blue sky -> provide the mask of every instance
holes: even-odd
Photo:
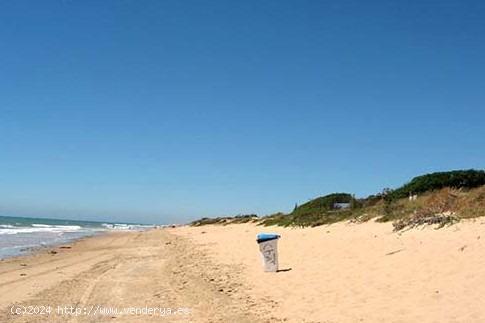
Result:
[[[485,164],[485,3],[481,1],[256,1],[19,1],[1,2],[0,11],[0,214],[157,223],[184,221],[199,217],[254,212],[261,214],[290,210],[295,204],[326,193],[348,191],[363,197],[387,187],[397,187],[416,175],[433,171],[468,168],[482,168]]]

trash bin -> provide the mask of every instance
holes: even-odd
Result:
[[[257,241],[262,256],[264,269],[267,272],[278,272],[278,261],[277,242],[280,237],[280,235],[272,233],[262,233],[257,235]]]

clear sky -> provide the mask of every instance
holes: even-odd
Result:
[[[299,1],[179,1],[127,1],[89,1],[85,0],[33,1],[1,1],[0,7],[0,214],[46,216],[107,221],[178,222],[199,217],[255,212],[261,214],[291,210],[294,204],[330,192],[347,191],[362,197],[388,187],[397,187],[416,175],[433,171],[468,168],[484,168],[485,156],[485,1]]]

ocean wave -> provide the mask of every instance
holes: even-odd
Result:
[[[110,230],[119,230],[123,231],[136,230],[143,230],[151,228],[153,228],[153,225],[145,225],[129,224],[117,223],[113,224],[107,223],[103,223],[102,226],[107,229]]]
[[[75,232],[81,230],[82,228],[81,226],[71,225],[41,225],[37,224],[30,227],[4,227],[3,224],[0,230],[0,235],[5,235],[5,234],[9,235],[25,233],[50,233],[48,232],[56,233]]]

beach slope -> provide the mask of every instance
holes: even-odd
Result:
[[[485,322],[485,268],[482,263],[485,258],[485,224],[482,217],[437,230],[428,227],[395,233],[390,224],[369,222],[361,224],[345,222],[313,228],[298,229],[275,227],[262,227],[252,224],[216,225],[109,234],[42,251],[34,255],[5,260],[0,263],[0,322],[139,322],[401,322]],[[256,240],[256,234],[263,231],[281,233],[279,244],[280,272],[264,273]],[[136,308],[145,312],[133,313],[81,313],[75,316],[55,312],[58,306],[71,306],[88,311],[94,307],[122,309]],[[11,315],[12,306],[53,306],[53,313],[49,315]],[[170,308],[175,314],[160,315],[159,308]]]

